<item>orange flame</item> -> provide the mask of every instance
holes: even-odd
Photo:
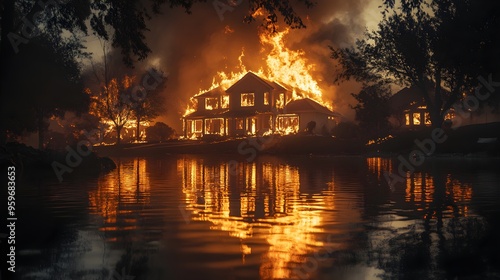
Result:
[[[269,52],[264,58],[265,65],[256,71],[250,71],[257,75],[271,81],[275,81],[292,90],[294,99],[298,99],[308,97],[331,109],[333,108],[330,103],[323,100],[322,90],[314,78],[312,73],[315,69],[315,65],[311,63],[306,59],[304,50],[291,50],[285,46],[285,38],[289,32],[289,28],[283,31],[274,33],[263,32],[259,35],[262,48],[262,52]],[[200,90],[196,96],[219,87],[225,90],[244,76],[249,71],[243,62],[244,52],[244,48],[238,58],[239,62],[238,67],[239,71],[227,73],[223,71],[217,72],[213,79],[212,84],[208,89]],[[193,107],[189,106],[184,116],[194,111]]]

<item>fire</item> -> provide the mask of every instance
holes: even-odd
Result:
[[[270,36],[266,36],[265,33],[261,34],[260,39],[262,44],[270,46],[272,48],[266,59],[267,68],[268,70],[266,79],[273,81],[279,81],[292,87],[295,95],[300,93],[311,94],[309,97],[322,103],[322,92],[317,83],[310,73],[315,69],[315,64],[309,64],[305,58],[305,52],[301,50],[295,51],[289,50],[284,44],[284,38],[288,33],[290,29],[284,30],[286,31],[276,33]]]
[[[239,60],[238,71],[227,73],[223,71],[217,72],[213,79],[212,84],[209,88],[200,90],[196,96],[219,87],[224,90],[228,88],[244,76],[248,72],[252,72],[259,76],[271,81],[282,83],[286,87],[290,87],[293,93],[294,99],[308,97],[315,100],[327,108],[332,109],[331,103],[322,100],[322,90],[314,78],[312,73],[315,69],[315,65],[309,62],[306,58],[304,50],[291,50],[285,46],[285,38],[289,32],[289,28],[281,32],[271,33],[264,31],[259,35],[263,53],[267,51],[263,61],[265,64],[256,71],[250,71],[242,61],[245,55],[243,48],[238,60]],[[187,109],[184,116],[194,111],[194,107],[192,103]]]

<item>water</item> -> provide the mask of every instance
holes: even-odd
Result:
[[[496,237],[500,227],[500,175],[497,161],[454,159],[429,160],[417,171],[404,174],[404,181],[390,188],[384,175],[396,172],[398,162],[390,159],[353,157],[259,157],[254,162],[234,161],[228,156],[170,156],[165,158],[115,158],[118,167],[115,171],[95,179],[75,179],[61,183],[27,181],[19,183],[17,195],[18,211],[16,276],[20,279],[377,279],[453,279],[500,278],[500,243]]]

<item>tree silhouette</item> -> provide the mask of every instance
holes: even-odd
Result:
[[[434,127],[440,127],[449,109],[466,94],[473,94],[478,82],[478,76],[499,73],[500,54],[498,50],[500,46],[498,31],[500,24],[499,14],[500,6],[498,2],[490,1],[435,0],[428,3],[422,0],[402,0],[398,8],[395,0],[387,0],[383,18],[376,31],[367,32],[365,39],[358,40],[355,47],[339,49],[332,49],[332,57],[340,62],[342,69],[337,75],[337,82],[353,78],[358,81],[366,82],[383,80],[406,86],[415,86],[425,101]]]
[[[110,121],[117,135],[116,138],[116,144],[119,145],[121,140],[121,132],[123,128],[131,119],[133,114],[130,101],[130,91],[135,78],[127,75],[126,75],[120,80],[117,78],[113,78],[107,83],[103,85],[99,91],[93,92],[87,88],[86,92],[90,95],[91,101],[89,112],[98,117],[103,121]]]
[[[166,124],[162,122],[156,122],[154,126],[151,126],[146,129],[147,139],[147,141],[152,142],[160,142],[168,140],[173,136],[175,132],[171,127]]]
[[[167,78],[162,72],[152,68],[145,73],[140,80],[136,81],[136,86],[131,95],[130,99],[132,112],[136,122],[136,140],[140,141],[140,123],[153,120],[161,113],[165,111],[164,103],[164,99],[161,93],[164,88]]]
[[[74,58],[83,53],[82,35],[93,34],[102,39],[109,40],[114,48],[121,50],[122,57],[126,65],[132,66],[135,60],[144,59],[151,51],[145,42],[145,34],[148,30],[147,21],[154,15],[159,14],[163,5],[182,8],[189,13],[192,6],[204,0],[166,0],[132,1],[112,0],[108,1],[86,0],[52,1],[3,0],[0,11],[1,22],[0,51],[2,86],[0,92],[0,145],[5,144],[7,132],[18,135],[18,131],[33,131],[35,115],[47,115],[44,110],[38,112],[32,111],[27,111],[25,104],[17,104],[17,99],[30,101],[34,95],[44,95],[46,92],[32,91],[23,92],[17,89],[20,80],[27,84],[26,75],[19,69],[21,65],[33,65],[38,63],[38,59],[20,62],[19,55],[36,56],[38,46],[35,39],[45,35],[54,47],[63,45],[70,46],[65,54]],[[294,4],[289,1],[249,0],[249,15],[244,19],[248,22],[254,21],[253,13],[258,10],[264,11],[265,16],[264,23],[269,26],[275,26],[281,14],[286,23],[293,27],[304,27],[304,24],[293,8]],[[299,1],[309,7],[313,5],[312,1],[306,0]],[[67,44],[68,33],[72,44]],[[13,108],[24,113],[13,112]]]
[[[391,115],[391,111],[388,100],[390,95],[390,90],[388,86],[378,83],[371,85],[365,85],[358,94],[350,94],[359,102],[354,106],[350,106],[355,110],[356,114],[355,119],[359,122],[359,126],[365,130],[369,136],[374,136],[378,137],[382,136],[383,132],[387,132],[389,125],[388,119]]]
[[[72,53],[73,49],[70,42],[63,42],[55,43],[45,36],[36,38],[27,48],[25,52],[19,53],[12,61],[16,61],[16,67],[11,68],[8,81],[2,80],[2,90],[4,94],[2,105],[5,126],[13,137],[21,134],[25,131],[31,132],[38,131],[38,148],[43,149],[45,131],[48,127],[48,119],[54,117],[63,118],[66,111],[85,112],[88,108],[89,100],[83,91],[83,86],[80,79],[80,67]]]

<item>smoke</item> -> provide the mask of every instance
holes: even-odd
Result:
[[[221,18],[211,1],[194,5],[191,14],[187,14],[181,9],[172,9],[165,7],[162,15],[156,17],[149,23],[150,31],[147,35],[147,42],[153,52],[145,63],[159,63],[161,70],[169,74],[165,95],[167,112],[160,119],[179,131],[181,130],[181,117],[191,96],[203,89],[209,88],[217,71],[237,71],[238,59],[243,49],[245,54],[243,61],[248,70],[257,71],[264,63],[264,56],[259,39],[260,21],[249,24],[243,23],[242,19],[248,12],[246,1],[236,1],[243,2],[231,11],[224,11]],[[351,45],[365,30],[367,13],[373,13],[373,1],[365,0],[344,1],[340,0],[318,0],[315,7],[308,9],[301,3],[295,3],[296,10],[308,28],[291,30],[286,38],[286,46],[292,50],[304,50],[308,61],[315,66],[314,75],[323,91],[324,101],[331,101],[335,110],[352,119],[354,112],[348,105],[355,103],[350,93],[359,91],[359,86],[352,82],[334,85],[335,61],[330,58],[329,46],[344,47]],[[287,27],[283,22],[279,28]]]

